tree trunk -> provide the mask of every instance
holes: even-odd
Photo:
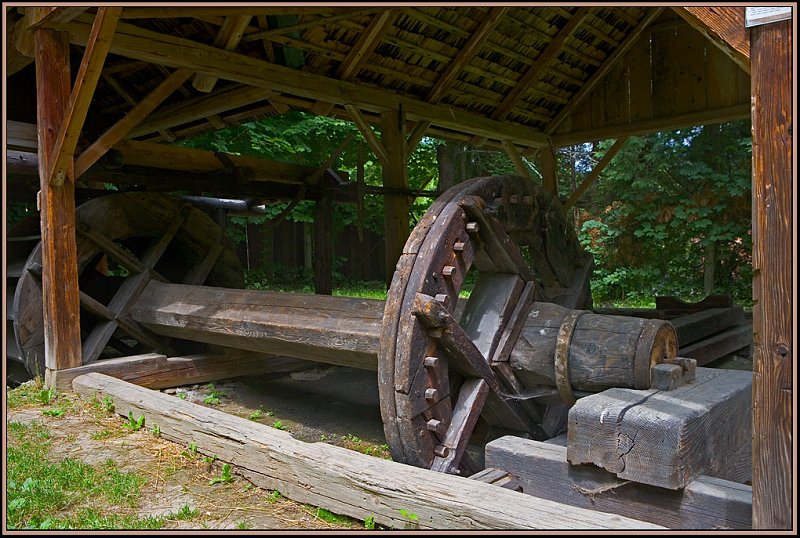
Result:
[[[704,265],[704,292],[706,296],[713,294],[715,280],[716,254],[716,244],[713,242],[707,245],[705,250]]]

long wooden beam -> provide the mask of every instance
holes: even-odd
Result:
[[[252,18],[252,15],[239,15],[226,17],[214,40],[213,46],[217,47],[223,50],[230,51],[234,50],[238,45],[242,38]],[[204,74],[197,74],[192,83],[194,88],[202,92],[210,92],[215,85],[218,78],[212,75]]]
[[[492,120],[481,115],[448,106],[435,105],[410,97],[345,81],[341,81],[300,71],[175,37],[121,23],[118,27],[111,51],[116,54],[157,64],[207,73],[242,83],[308,98],[342,104],[350,103],[369,111],[379,113],[402,106],[408,119],[416,121],[429,121],[442,127],[496,139],[508,139],[521,146],[538,147],[548,142],[545,135],[530,128]],[[86,44],[90,26],[80,17],[74,21],[56,26],[69,33],[73,43]]]
[[[67,34],[47,29],[36,29],[35,34],[35,50],[37,117],[39,147],[40,197],[41,219],[43,320],[45,345],[45,366],[48,371],[79,366],[81,362],[81,348],[79,296],[75,226],[74,184],[72,170],[68,170],[66,183],[56,186],[48,181],[47,171],[53,167],[49,164],[56,142],[55,138],[65,112],[70,90],[69,43]],[[40,372],[48,383],[47,372]]]
[[[519,152],[512,142],[504,141],[502,142],[507,154],[511,160],[518,175],[531,178],[529,171],[525,165]]]
[[[349,104],[345,104],[345,108],[350,115],[352,120],[356,125],[369,146],[380,162],[384,167],[388,165],[388,155],[382,142],[377,136],[364,116],[356,106]]]
[[[378,45],[384,34],[389,31],[393,24],[399,14],[396,10],[390,10],[382,11],[375,15],[357,41],[351,49],[336,71],[336,77],[342,80],[348,80],[358,73],[361,68]]]
[[[492,7],[487,16],[482,22],[477,30],[472,33],[468,41],[464,46],[459,53],[447,67],[445,71],[426,96],[425,100],[431,103],[436,103],[452,84],[465,65],[467,65],[497,26],[510,8],[506,7]]]
[[[538,79],[542,76],[547,66],[563,47],[566,41],[589,14],[592,7],[580,7],[557,33],[552,40],[526,71],[492,114],[492,119],[500,121],[505,119],[508,114],[528,88]]]
[[[624,40],[606,59],[590,78],[572,98],[570,102],[562,109],[550,123],[545,130],[548,135],[552,134],[558,127],[593,90],[597,85],[626,53],[634,46],[648,25],[658,17],[664,9],[663,7],[654,7],[645,15],[637,27],[626,36]]]
[[[613,145],[607,150],[603,157],[586,177],[583,181],[563,204],[565,210],[571,208],[583,195],[596,180],[616,154],[620,151],[629,138],[626,136],[617,139]]]
[[[152,7],[126,7],[122,14],[122,19],[138,19],[181,18],[192,17],[196,18],[221,17],[248,15],[252,16],[269,15],[289,15],[294,14],[299,15],[304,14],[324,16],[331,16],[336,15],[346,8],[327,7],[321,6],[313,7],[297,5],[293,6],[272,6],[266,5],[260,6],[256,5],[246,6],[229,6],[220,5],[211,7],[188,6],[184,7],[168,7],[164,6]]]
[[[793,372],[796,376],[796,331],[793,295],[796,291],[796,272],[792,270],[796,257],[796,193],[797,185],[793,151],[793,41],[792,20],[756,26],[750,29],[752,70],[752,79],[753,187],[752,191],[753,223],[754,356],[753,367],[753,529],[792,529],[795,506],[790,468],[793,460],[793,420],[796,430],[796,395],[793,388]]]
[[[748,103],[720,109],[706,110],[674,116],[657,118],[624,124],[565,133],[551,136],[554,147],[562,147],[582,143],[624,136],[642,135],[660,131],[666,131],[695,126],[727,122],[750,118],[752,108]]]
[[[192,440],[200,453],[218,456],[261,488],[278,490],[290,499],[323,507],[333,512],[361,519],[372,517],[376,523],[393,528],[477,530],[482,529],[656,529],[661,527],[621,516],[572,507],[458,476],[435,472],[359,453],[325,443],[306,443],[295,439],[287,432],[96,373],[77,377],[73,382],[73,389],[84,397],[109,398],[113,400],[116,412],[121,415],[144,416],[146,425],[158,425],[163,437],[185,445]]]
[[[105,154],[112,147],[121,140],[140,122],[162,102],[187,80],[191,77],[191,71],[184,69],[179,69],[170,75],[123,118],[107,130],[78,157],[75,162],[75,172],[77,178]]]
[[[68,165],[72,161],[77,143],[105,61],[122,8],[108,8],[100,7],[97,12],[87,46],[70,97],[66,112],[61,124],[51,159],[51,165],[47,173],[47,180],[58,186],[65,181]]]
[[[749,75],[751,71],[750,52],[750,39],[747,28],[745,28],[745,7],[697,7],[673,7],[672,9],[691,26],[707,37],[709,41],[721,50]]]

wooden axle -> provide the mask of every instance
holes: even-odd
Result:
[[[158,335],[363,369],[376,370],[385,302],[376,300],[183,285],[151,280],[130,309],[131,319]],[[571,389],[595,392],[614,387],[643,389],[650,387],[650,367],[676,355],[677,341],[674,328],[666,321],[617,316],[599,315],[541,302],[533,302],[520,335],[506,360],[526,389],[543,385],[559,387],[559,391]],[[440,324],[443,339],[457,341],[457,322],[448,329],[445,310],[434,300],[430,308],[418,315],[426,318],[428,325]],[[469,375],[481,374],[493,364],[479,355],[459,360],[451,354],[450,367]],[[464,315],[459,308],[456,315]]]

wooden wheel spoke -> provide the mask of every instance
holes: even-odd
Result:
[[[483,408],[490,390],[486,380],[473,378],[465,381],[460,390],[450,423],[441,444],[437,446],[434,452],[435,456],[431,469],[439,472],[453,473],[457,471],[471,434]]]
[[[137,258],[115,243],[103,234],[90,228],[78,220],[76,224],[76,231],[84,236],[131,273],[142,273],[145,269],[145,265]]]
[[[183,204],[172,219],[159,239],[150,246],[142,257],[142,262],[145,267],[152,269],[156,265],[174,237],[180,229],[193,207],[189,204]]]
[[[469,195],[458,202],[467,215],[474,223],[470,228],[472,232],[479,235],[487,254],[493,263],[497,272],[517,274],[525,281],[533,281],[535,276],[533,272],[522,257],[515,242],[504,230],[502,224],[493,217],[486,215],[484,211],[485,203],[480,197]]]
[[[191,269],[184,278],[182,283],[185,284],[197,285],[201,284],[205,281],[222,253],[224,245],[221,228],[218,228],[215,234],[214,242],[201,263]]]

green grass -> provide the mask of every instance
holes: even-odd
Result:
[[[53,452],[48,429],[37,421],[27,424],[9,422],[7,461],[7,520],[9,529],[159,529],[163,524],[164,518],[140,518],[131,514],[138,504],[142,486],[147,482],[143,476],[118,470],[113,460],[94,466],[72,458],[58,458]]]
[[[354,520],[350,517],[336,514],[324,508],[316,507],[304,503],[303,507],[312,515],[316,518],[331,524],[337,525],[349,528],[352,528]]]
[[[37,405],[41,405],[43,394],[48,392],[44,388],[42,377],[36,377],[7,392],[7,405],[9,409],[20,408],[26,406]]]

